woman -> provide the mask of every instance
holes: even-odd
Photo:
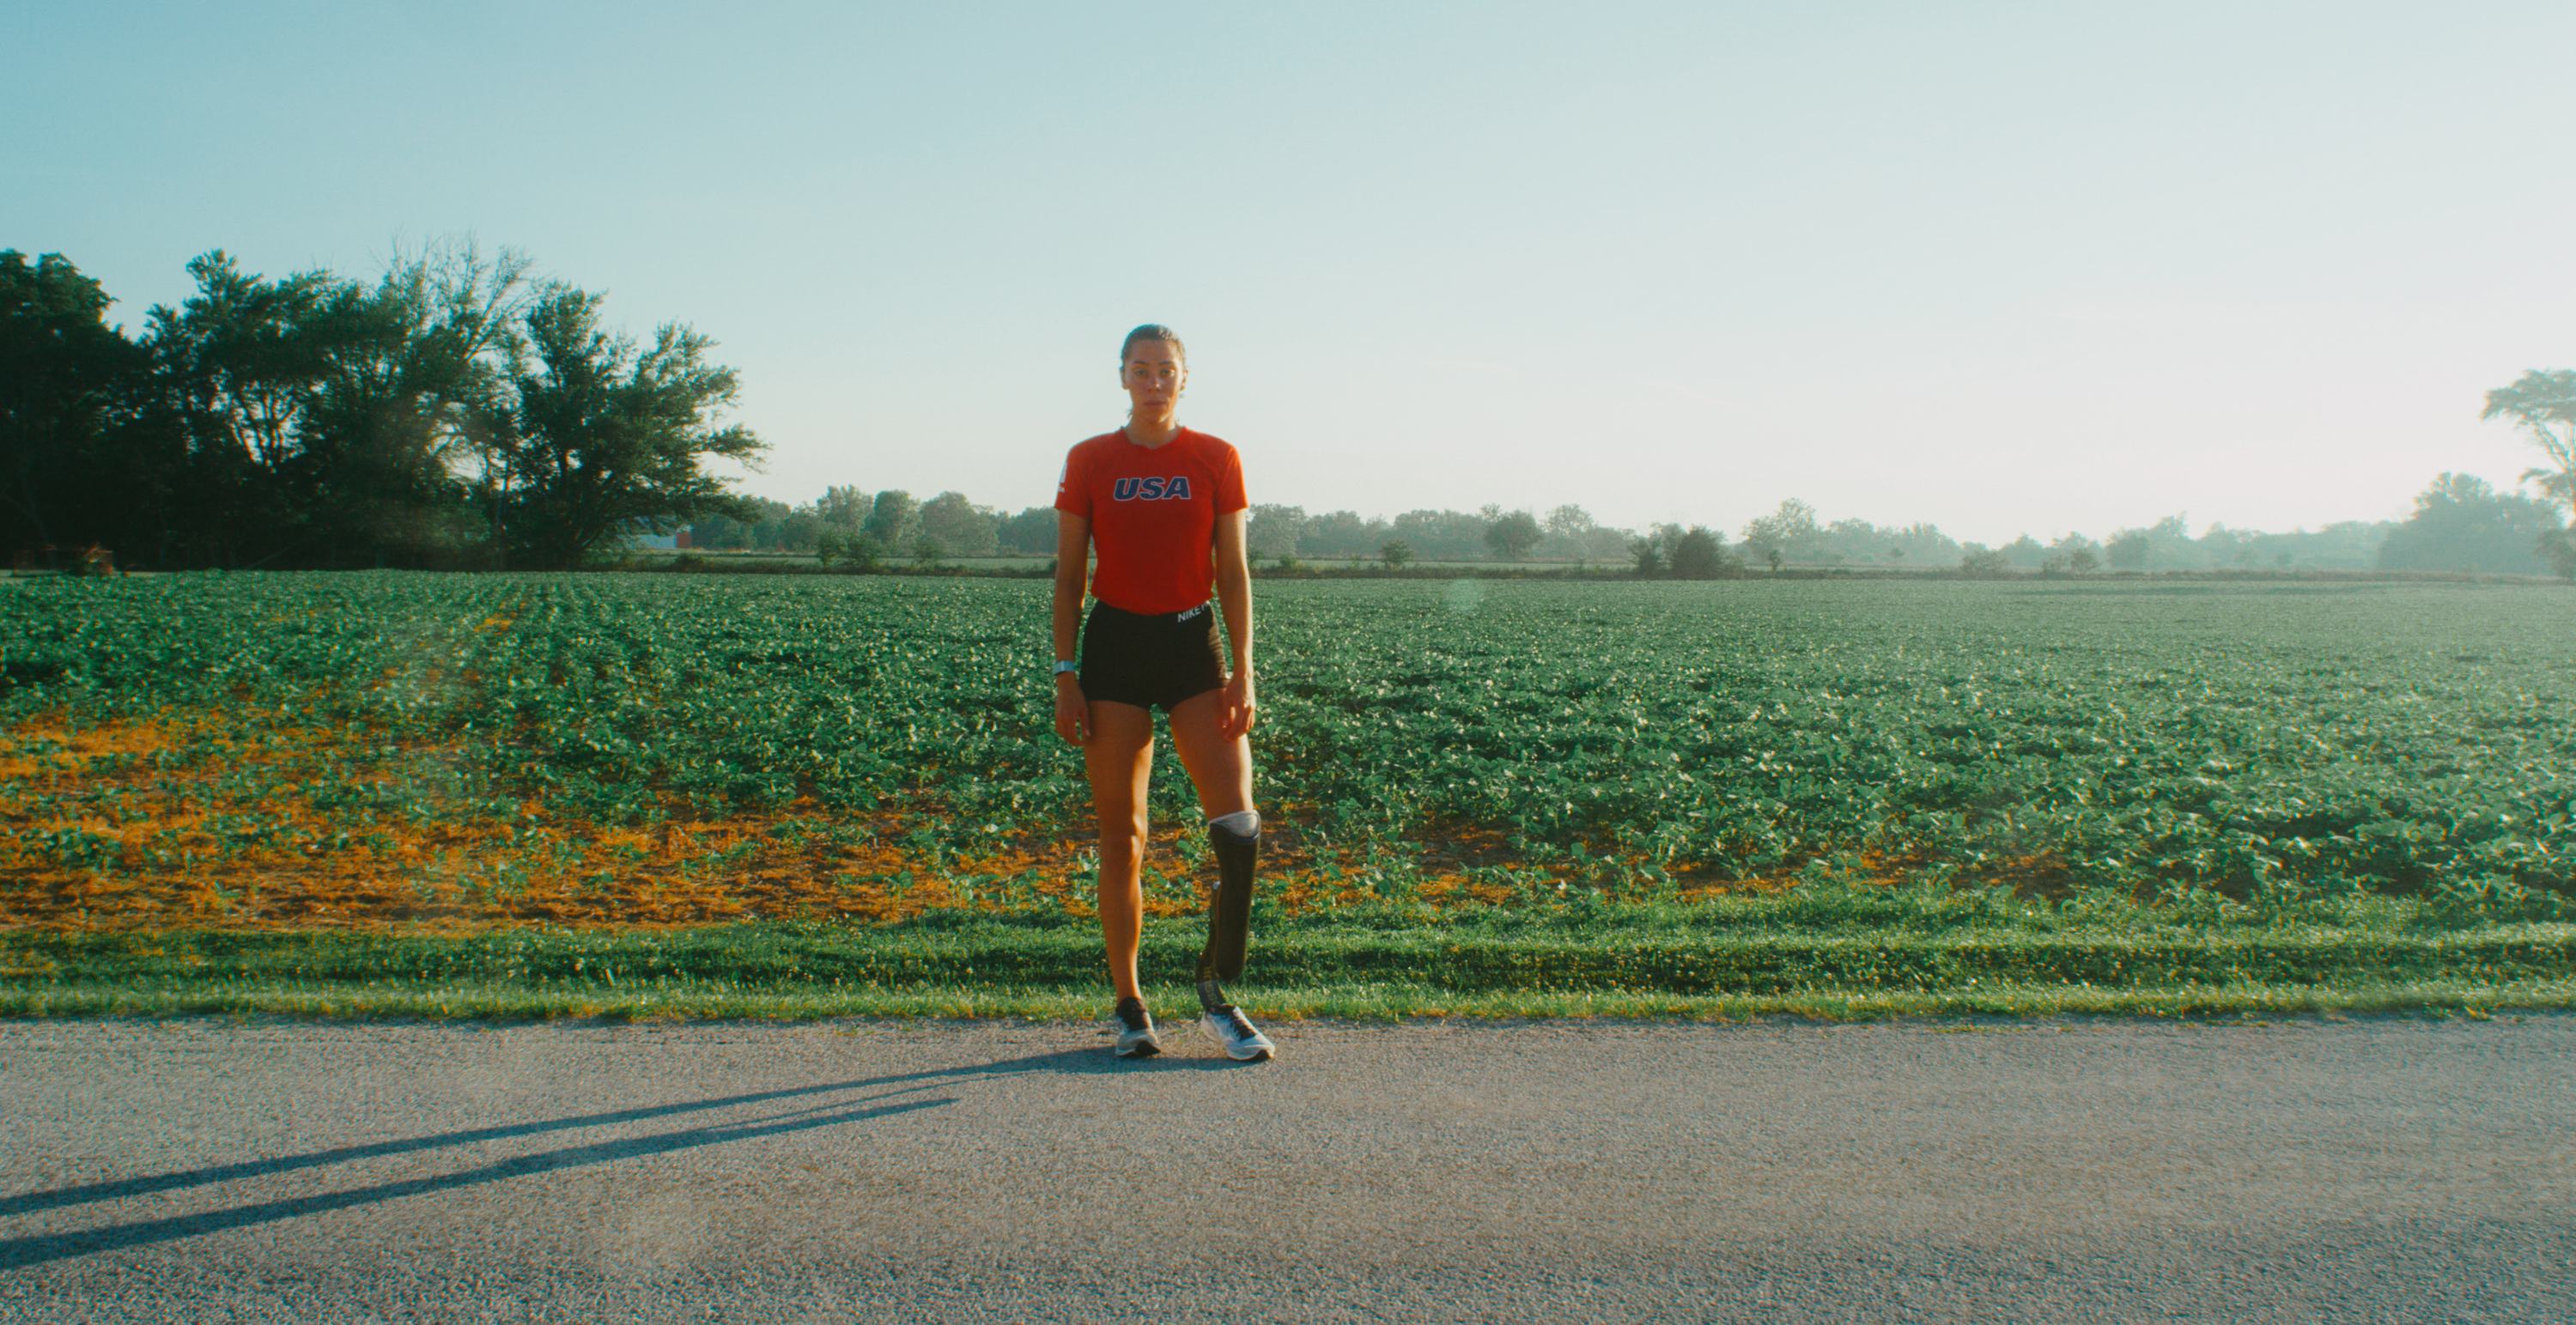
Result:
[[[1175,416],[1186,381],[1185,347],[1168,327],[1147,324],[1130,332],[1122,346],[1120,380],[1131,401],[1128,425],[1072,448],[1058,491],[1059,533],[1053,607],[1057,731],[1083,749],[1099,830],[1099,911],[1117,1002],[1113,1015],[1119,1057],[1150,1057],[1162,1049],[1139,989],[1137,965],[1142,906],[1140,879],[1156,707],[1166,709],[1172,740],[1195,787],[1220,873],[1197,977],[1202,1029],[1238,1061],[1268,1059],[1275,1048],[1227,999],[1220,982],[1240,978],[1260,829],[1252,803],[1248,733],[1255,719],[1249,572],[1244,543],[1245,497],[1238,455],[1227,442],[1179,427]],[[1087,586],[1097,604],[1083,621],[1087,570],[1096,550],[1099,570]],[[1219,650],[1210,590],[1223,613],[1227,653]]]

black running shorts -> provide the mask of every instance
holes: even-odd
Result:
[[[1225,676],[1213,603],[1175,614],[1143,615],[1096,601],[1083,630],[1077,680],[1086,699],[1168,710],[1183,701],[1223,687]]]

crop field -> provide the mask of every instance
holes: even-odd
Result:
[[[1758,894],[1821,881],[1997,887],[2066,906],[2114,898],[2174,910],[2385,896],[2461,923],[2557,919],[2576,886],[2576,598],[2548,586],[2133,582],[1577,583],[1465,580],[1261,583],[1261,804],[1275,831],[1263,914],[1288,917],[1391,904],[1485,914]],[[1078,756],[1051,734],[1043,581],[363,574],[45,580],[0,589],[0,923],[22,931],[669,926],[752,919],[891,921],[948,913],[1089,913],[1089,830]],[[1155,916],[1195,914],[1201,861],[1184,779],[1165,753],[1148,899]]]

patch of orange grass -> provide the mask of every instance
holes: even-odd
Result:
[[[515,924],[660,927],[763,918],[895,919],[937,909],[1056,903],[1079,915],[1092,912],[1087,824],[1050,838],[1003,841],[987,852],[926,863],[892,845],[932,809],[888,806],[856,817],[809,802],[706,820],[674,801],[669,819],[647,826],[599,824],[529,798],[509,821],[472,817],[463,805],[419,807],[423,771],[454,771],[464,754],[352,726],[316,725],[282,712],[261,727],[175,717],[73,728],[60,720],[25,724],[0,739],[0,769],[32,794],[0,806],[0,928],[73,929],[209,925],[230,928],[476,928]],[[411,813],[323,800],[371,784],[412,795]],[[68,865],[39,838],[76,831],[107,861]],[[1148,889],[1149,914],[1189,914],[1202,909],[1198,893]],[[1169,866],[1185,829],[1157,833],[1151,858]],[[1301,853],[1271,854],[1292,873]],[[837,826],[871,830],[828,836],[816,830]]]
[[[585,927],[662,927],[767,918],[897,919],[933,910],[1055,904],[1078,916],[1093,913],[1088,823],[932,863],[905,854],[902,835],[936,815],[936,805],[884,806],[857,815],[806,802],[708,820],[675,800],[652,826],[602,824],[525,797],[505,820],[437,798],[430,785],[472,779],[469,752],[350,725],[317,724],[290,710],[81,725],[49,717],[0,734],[0,778],[27,793],[0,803],[0,927],[50,929],[170,927],[472,929],[530,923]],[[1485,825],[1440,823],[1415,838],[1418,897],[1438,905],[1513,905],[1554,890],[1560,879],[1517,861],[1505,834]],[[1365,879],[1324,871],[1290,822],[1275,822],[1265,845],[1264,880],[1291,912],[1372,901]],[[1795,878],[1719,879],[1681,869],[1683,901],[1784,888]],[[1165,880],[1146,889],[1148,915],[1198,914],[1204,892]],[[1193,825],[1155,833],[1148,862],[1169,874]],[[76,831],[104,861],[73,865],[38,839]],[[401,812],[372,805],[323,803],[372,786],[406,798]],[[1869,857],[1870,874],[1895,883],[1914,861]],[[2041,883],[2056,862],[2035,858],[2005,872]]]
[[[162,718],[149,721],[81,726],[58,714],[25,724],[9,734],[6,745],[0,745],[0,781],[55,780],[78,775],[92,765],[115,756],[140,757],[169,754],[203,740],[214,728],[212,721]]]

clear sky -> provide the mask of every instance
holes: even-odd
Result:
[[[15,6],[0,53],[0,247],[62,253],[106,284],[128,329],[190,290],[183,263],[218,246],[272,276],[315,265],[367,276],[397,244],[471,235],[593,291],[635,332],[678,320],[714,337],[745,386],[740,414],[774,449],[748,490],[799,503],[838,483],[1043,505],[1065,446],[1122,421],[1114,353],[1127,326],[1159,319],[1187,337],[1194,373],[1182,420],[1241,446],[1255,500],[1366,512],[1580,503],[1605,522],[1704,521],[1731,531],[1787,496],[1884,524],[1928,520],[1967,540],[2107,532],[2174,514],[2264,530],[2397,515],[2443,469],[2510,483],[2538,456],[2503,423],[2478,420],[2483,393],[2533,367],[2576,367],[2576,113],[2555,55],[2576,47],[2576,4],[2539,4],[1164,4],[135,4]]]

